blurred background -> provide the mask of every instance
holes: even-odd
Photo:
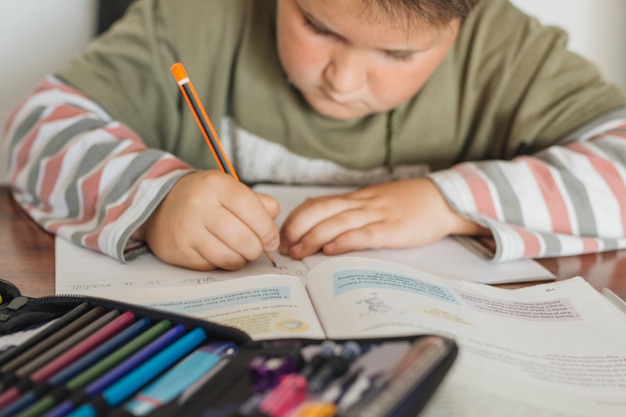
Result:
[[[131,0],[0,0],[0,110],[0,144],[0,183],[4,183],[7,164],[4,142],[4,124],[11,110],[43,76],[60,68],[82,49],[95,34],[105,29],[124,9]],[[624,45],[626,38],[626,0],[511,0],[517,7],[539,18],[543,23],[563,27],[570,35],[570,48],[597,64],[608,79],[626,89],[626,51]]]

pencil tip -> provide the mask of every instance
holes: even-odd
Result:
[[[277,265],[274,258],[272,253],[268,251],[265,251],[266,256],[273,266],[275,269],[277,266]]]

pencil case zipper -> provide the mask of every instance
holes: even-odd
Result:
[[[248,343],[252,340],[249,335],[239,329],[169,311],[92,296],[62,294],[50,296],[36,297],[23,296],[15,285],[5,280],[0,280],[0,292],[6,296],[9,290],[12,297],[0,304],[0,334],[7,334],[42,324],[60,316],[74,307],[84,302],[94,306],[101,306],[107,309],[115,309],[123,311],[132,311],[135,315],[157,319],[162,319],[166,318],[189,327],[200,327],[207,331],[214,336],[240,344]]]

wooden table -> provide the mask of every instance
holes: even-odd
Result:
[[[0,185],[0,278],[10,281],[19,287],[24,295],[33,296],[49,295],[54,294],[55,262],[54,237],[42,229],[28,217],[18,204],[12,198],[8,187]]]
[[[0,277],[16,284],[24,295],[33,296],[54,295],[55,260],[54,237],[37,226],[12,199],[8,187],[0,185]],[[599,291],[606,286],[626,300],[626,250],[594,254],[538,260],[540,263],[557,276],[558,280],[580,275],[584,277]],[[516,284],[505,287],[515,287],[521,284]]]

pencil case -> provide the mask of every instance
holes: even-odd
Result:
[[[235,328],[167,311],[90,296],[53,296],[34,298],[22,296],[17,286],[0,279],[0,347],[0,417],[62,417],[216,416],[231,417],[405,417],[417,415],[427,403],[444,378],[457,356],[458,348],[454,340],[436,335],[349,340],[290,339],[254,341],[245,333]]]

